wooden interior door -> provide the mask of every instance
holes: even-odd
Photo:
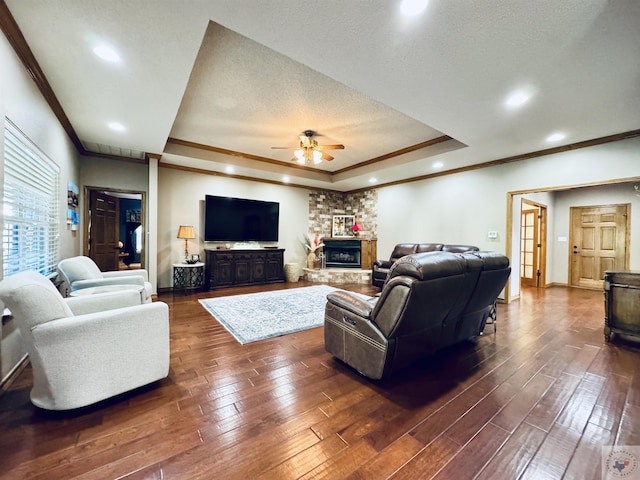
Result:
[[[534,287],[539,286],[539,246],[538,209],[527,209],[522,211],[521,228],[521,253],[520,278],[522,286],[530,286]]]
[[[571,237],[570,282],[571,286],[602,289],[605,270],[628,270],[628,253],[629,233],[628,222],[629,204],[618,205],[583,207],[572,207],[570,215],[571,219]]]
[[[541,204],[527,200],[523,200],[521,212],[520,259],[520,276],[521,286],[536,287],[545,286],[546,282],[546,237],[547,209],[546,205]]]
[[[90,198],[89,215],[90,219],[88,245],[89,247],[88,256],[93,259],[102,271],[112,271],[118,269],[118,256],[119,252],[118,243],[119,234],[118,209],[118,200],[117,198],[95,190],[90,190]]]

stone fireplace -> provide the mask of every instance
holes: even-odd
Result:
[[[371,266],[376,257],[376,240],[353,238],[329,238],[323,240],[324,268],[316,269],[303,268],[305,280],[313,282],[326,283],[357,283],[370,284],[372,272]]]

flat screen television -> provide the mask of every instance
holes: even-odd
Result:
[[[205,241],[225,241],[234,242],[247,241],[270,242],[278,241],[279,213],[279,203],[265,201],[205,195],[205,229],[204,236]]]

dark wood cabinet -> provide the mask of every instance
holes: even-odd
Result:
[[[633,336],[635,341],[640,338],[640,271],[606,271],[604,277],[604,294],[605,320],[604,337],[609,342],[614,334]]]
[[[258,284],[284,282],[284,263],[283,259],[284,249],[259,249],[255,250],[205,250],[206,262],[206,281],[205,288],[210,290],[223,287]]]

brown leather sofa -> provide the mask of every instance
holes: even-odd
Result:
[[[397,261],[390,270],[389,277],[378,297],[368,298],[351,292],[341,291],[331,292],[326,299],[324,336],[326,350],[367,377],[379,379],[443,348],[470,339],[476,339],[480,333],[495,301],[507,281],[511,270],[508,257],[494,252],[473,252],[458,254],[440,251],[406,256]]]
[[[455,253],[464,253],[470,251],[479,251],[478,247],[469,245],[447,245],[439,243],[402,243],[396,245],[390,256],[389,260],[377,260],[373,262],[372,269],[372,284],[378,288],[382,288],[388,276],[389,270],[394,263],[403,256],[418,253],[438,251],[445,251]]]

